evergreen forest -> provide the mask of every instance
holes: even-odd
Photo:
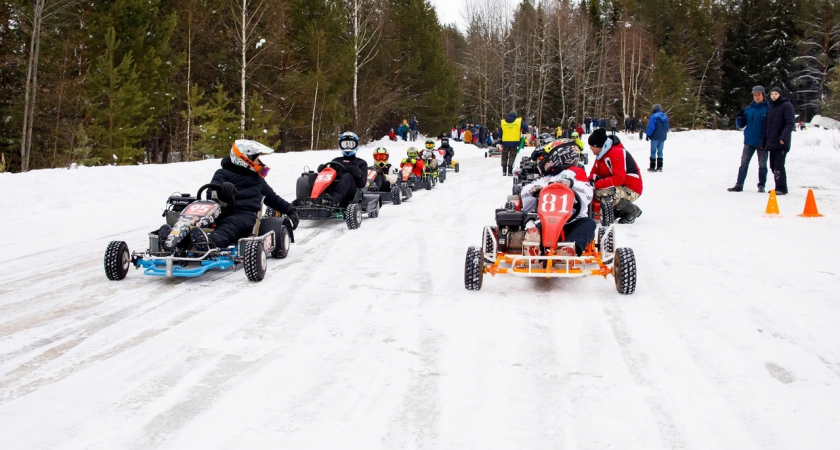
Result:
[[[428,0],[0,0],[0,170],[16,172],[78,164],[94,165],[180,162],[226,155],[234,138],[255,139],[282,152],[334,148],[340,132],[355,131],[363,141],[379,138],[407,118],[417,116],[422,134],[437,135],[465,122],[493,126],[513,108],[531,125],[547,127],[567,126],[588,117],[644,118],[658,102],[670,117],[672,129],[724,128],[749,103],[751,86],[780,87],[793,102],[800,120],[840,112],[840,74],[835,70],[840,40],[840,1],[831,0],[469,0],[464,8],[465,27],[455,26],[455,18],[440,18]]]

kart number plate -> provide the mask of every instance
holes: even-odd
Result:
[[[333,178],[334,174],[332,173],[321,173],[316,177],[316,181],[320,182],[324,182],[331,181]]]
[[[371,169],[368,173],[367,178],[372,181],[375,180],[377,174],[376,171]]]
[[[215,205],[211,204],[203,203],[191,203],[185,210],[182,214],[186,216],[203,216],[209,213]]]

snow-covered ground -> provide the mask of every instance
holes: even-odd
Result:
[[[708,131],[672,133],[665,145],[665,172],[644,175],[643,215],[633,226],[619,226],[617,244],[634,248],[639,267],[638,289],[632,297],[617,294],[611,279],[552,280],[486,276],[481,292],[463,288],[464,256],[510,191],[511,179],[500,176],[499,161],[470,146],[454,144],[462,170],[430,192],[420,191],[402,206],[385,205],[379,218],[364,220],[359,230],[349,231],[342,222],[302,223],[287,260],[271,260],[263,283],[248,282],[243,271],[209,273],[199,279],[152,279],[133,269],[121,283],[106,280],[101,257],[109,240],[124,240],[137,251],[146,244],[146,232],[159,227],[165,199],[173,191],[193,191],[210,179],[219,161],[147,166],[86,168],[0,175],[0,236],[0,414],[0,449],[82,448],[495,449],[832,449],[840,442],[840,240],[840,132],[797,131],[788,161],[790,195],[778,198],[782,218],[763,217],[768,195],[755,192],[757,166],[752,163],[745,193],[729,193],[739,165],[742,137],[738,132]],[[290,200],[303,165],[315,166],[334,156],[336,151],[271,155],[269,183]],[[808,186],[814,188],[822,218],[800,218]],[[647,167],[647,143],[628,137],[625,143],[641,166]],[[383,143],[397,160],[409,144],[383,141],[366,146],[360,154],[369,160],[373,147]]]

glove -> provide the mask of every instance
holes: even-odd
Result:
[[[324,165],[326,164],[321,164],[320,166],[319,164],[317,171],[319,172],[323,171],[326,166]]]
[[[650,141],[650,137],[648,136],[646,136],[646,141]]]
[[[556,183],[560,183],[566,185],[567,187],[571,187],[572,185],[572,181],[571,179],[563,178],[556,181],[554,182]]]
[[[530,196],[535,197],[536,197],[541,190],[542,188],[543,187],[539,185],[535,185],[528,192]]]
[[[287,215],[291,221],[292,223],[292,230],[295,230],[298,226],[300,219],[297,210],[293,208]]]
[[[359,167],[353,164],[349,164],[348,166],[347,164],[347,172],[351,174],[353,177],[357,178],[361,177],[361,171]]]
[[[238,192],[234,184],[229,182],[224,182],[221,186],[220,194],[220,198],[229,200],[234,198],[234,194]]]

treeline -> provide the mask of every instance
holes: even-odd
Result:
[[[832,101],[833,86],[840,87],[836,66],[840,41],[840,18],[837,0],[621,0],[541,1],[523,0],[513,9],[504,0],[472,0],[458,61],[463,70],[464,112],[472,122],[495,122],[512,108],[531,123],[542,126],[568,125],[585,117],[616,118],[622,124],[625,117],[641,118],[650,114],[652,104],[661,103],[675,127],[696,128],[720,127],[722,118],[732,119],[750,100],[750,88],[756,84],[781,87],[793,101],[800,117],[807,119],[818,113],[829,114],[837,110]]]
[[[417,116],[425,133],[438,134],[459,121],[492,125],[513,108],[530,123],[541,126],[569,125],[587,116],[603,118],[647,116],[653,103],[661,103],[675,127],[704,128],[719,126],[723,117],[733,118],[749,99],[749,89],[756,84],[783,87],[803,119],[839,110],[832,92],[840,88],[836,67],[840,40],[839,0],[542,0],[523,0],[511,7],[506,0],[473,0],[466,6],[466,29],[442,24],[427,0],[0,0],[0,165],[13,172],[72,164],[157,163],[192,160],[226,153],[232,140],[243,135],[284,151],[334,147],[339,132],[352,129],[364,139],[379,138],[406,117]]]
[[[0,149],[8,169],[16,171],[68,165],[73,162],[89,164],[126,164],[183,161],[227,154],[232,140],[244,135],[283,151],[333,147],[341,131],[353,130],[363,137],[379,137],[405,116],[417,115],[426,127],[448,129],[459,114],[456,68],[444,49],[445,33],[432,7],[423,0],[0,0]]]

